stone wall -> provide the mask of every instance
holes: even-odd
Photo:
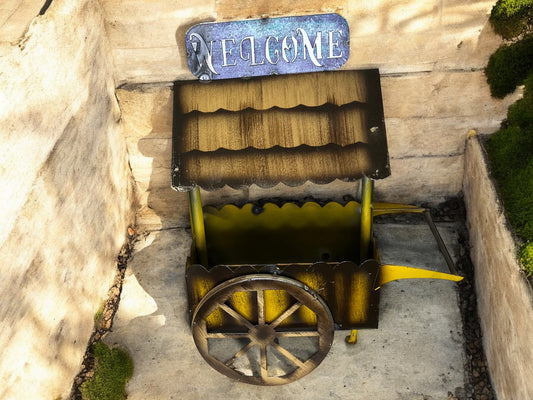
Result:
[[[531,342],[533,327],[533,292],[516,258],[515,244],[499,199],[488,173],[483,150],[477,137],[472,137],[467,142],[465,166],[464,189],[471,248],[471,256],[475,266],[476,288],[478,300],[478,308],[483,336],[483,343],[494,387],[499,400],[524,399],[533,399],[532,363],[533,349]]]
[[[66,398],[80,366],[93,326],[94,315],[104,300],[115,275],[115,259],[124,242],[127,224],[132,222],[132,186],[125,145],[119,122],[120,112],[114,93],[113,67],[98,1],[54,0],[47,13],[34,19],[25,35],[17,43],[0,43],[0,227],[0,326],[0,349],[0,399],[47,399]]]
[[[136,158],[134,172],[142,197],[143,213],[141,217],[160,214],[165,220],[171,212],[183,214],[172,219],[188,222],[183,209],[183,196],[168,191],[169,179],[171,123],[171,83],[177,80],[195,79],[188,70],[184,50],[184,39],[187,29],[200,22],[337,12],[347,20],[350,28],[350,57],[343,69],[379,68],[382,75],[382,87],[392,176],[376,183],[376,199],[412,203],[428,202],[434,204],[461,192],[464,163],[464,142],[467,129],[475,128],[484,133],[493,132],[505,117],[507,108],[517,97],[512,95],[502,101],[491,98],[483,71],[489,56],[502,43],[489,26],[488,17],[494,0],[454,0],[406,1],[380,0],[371,2],[294,0],[232,2],[228,0],[214,0],[200,3],[190,0],[178,3],[167,0],[102,0],[117,76],[117,83],[123,88],[120,97],[129,103],[123,107],[124,118],[130,120],[127,131],[131,152],[143,153],[137,147],[150,143],[158,145]],[[162,137],[161,126],[151,127],[150,117],[145,118],[139,127],[134,126],[140,115],[148,115],[145,105],[149,105],[168,124]],[[330,189],[308,186],[300,195],[321,195]],[[276,194],[291,193],[290,189],[279,187]],[[354,189],[353,185],[344,188],[346,194],[352,194]],[[149,194],[144,190],[151,187]]]

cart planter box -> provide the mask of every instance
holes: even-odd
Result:
[[[352,330],[347,342],[356,343],[356,328],[377,328],[379,319],[379,288],[391,280],[417,278],[460,280],[459,276],[416,268],[381,264],[372,230],[373,216],[387,213],[410,212],[423,213],[424,209],[410,206],[372,202],[373,180],[386,178],[390,174],[378,70],[319,73],[269,77],[243,81],[219,81],[208,84],[190,83],[176,84],[173,144],[173,185],[177,190],[188,191],[193,241],[186,274],[192,332],[199,351],[210,365],[229,377],[252,384],[275,385],[291,382],[311,372],[327,355],[336,329]],[[318,204],[313,202],[303,203],[226,205],[220,208],[202,207],[199,188],[215,190],[227,185],[238,188],[254,185],[270,187],[281,182],[294,186],[307,182],[328,183],[335,179],[353,181],[362,179],[360,202]],[[453,265],[428,212],[424,212],[452,271]]]

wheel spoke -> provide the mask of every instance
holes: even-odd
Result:
[[[239,339],[246,338],[250,337],[248,333],[207,333],[206,336],[209,339]]]
[[[253,329],[253,325],[245,318],[239,313],[230,307],[225,304],[220,304],[219,307],[224,311],[249,329]]]
[[[231,366],[235,360],[236,360],[241,357],[249,351],[255,344],[256,343],[250,342],[249,343],[239,350],[232,358],[225,362],[226,367],[227,366]]]
[[[258,290],[257,293],[257,324],[260,325],[264,325],[265,323],[265,291],[263,290]]]
[[[267,345],[263,344],[260,347],[260,351],[261,371],[261,378],[264,379],[268,379],[267,360],[267,351],[266,346]]]
[[[276,332],[276,336],[279,337],[286,337],[284,338],[291,337],[316,337],[320,336],[318,331],[292,331],[288,332]]]
[[[304,367],[304,362],[303,362],[297,357],[286,349],[275,342],[273,342],[269,344],[272,346],[286,358],[296,366],[300,368]]]
[[[270,326],[274,328],[276,327],[287,318],[291,315],[303,305],[299,302],[297,302],[294,304],[271,323]]]

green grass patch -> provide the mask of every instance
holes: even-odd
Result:
[[[519,35],[527,26],[528,22],[532,15],[533,5],[533,0],[498,0],[491,10],[490,20],[496,32],[506,39],[510,39]]]
[[[100,341],[92,345],[91,350],[95,358],[95,367],[94,376],[82,384],[80,389],[83,400],[122,400],[126,399],[126,393],[125,386],[127,382],[131,377],[133,372],[133,363],[131,358],[125,351],[116,348],[112,349]]]
[[[96,312],[94,316],[94,321],[95,327],[98,327],[102,321],[104,308],[104,303],[102,302],[100,306]]]

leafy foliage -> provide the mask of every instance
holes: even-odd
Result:
[[[529,277],[533,276],[533,241],[529,241],[531,242],[527,242],[523,245],[522,245],[519,253],[519,257],[522,264],[525,268],[526,272]]]
[[[491,13],[490,20],[496,32],[506,39],[510,39],[516,37],[525,29],[528,24],[529,20],[532,16],[533,4],[533,0],[499,0],[492,9]]]
[[[120,349],[111,349],[102,342],[96,342],[91,349],[95,358],[95,369],[94,376],[82,384],[81,391],[83,400],[122,400],[126,399],[125,385],[132,375],[133,371],[133,362],[127,353]]]
[[[519,252],[519,258],[528,275],[533,275],[533,71],[525,82],[524,97],[511,106],[508,112],[507,127],[503,128],[490,137],[487,144],[492,173],[498,184],[508,219],[516,232],[525,241]]]
[[[529,71],[533,70],[533,34],[518,42],[508,46],[500,47],[490,58],[485,71],[492,95],[499,98],[503,98],[506,95],[513,92],[517,86],[521,84],[528,75]]]
[[[488,139],[487,146],[492,172],[498,184],[508,219],[516,232],[524,241],[517,254],[528,276],[533,276],[533,35],[529,35],[509,46],[501,47],[491,57],[485,71],[492,95],[500,98],[515,90],[516,86],[524,82],[525,86],[524,97],[509,108],[505,126]],[[503,37],[507,39],[515,38],[531,27],[533,19],[533,0],[498,0],[491,12],[490,20],[496,31]]]

